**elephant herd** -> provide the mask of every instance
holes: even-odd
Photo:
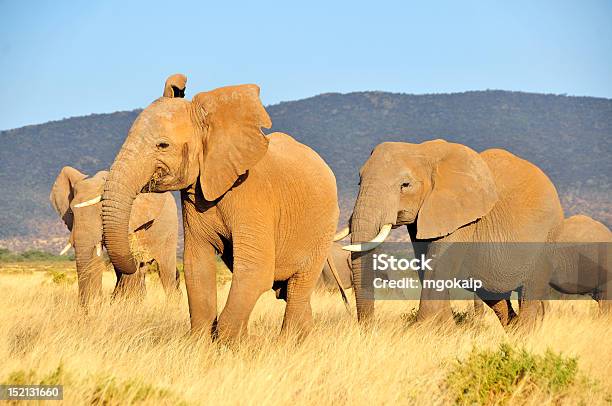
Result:
[[[102,171],[90,177],[69,166],[62,169],[51,190],[51,203],[71,233],[69,243],[75,248],[80,302],[83,306],[100,294],[102,273],[106,266],[100,255],[105,247],[118,279],[113,295],[144,295],[144,267],[155,261],[167,296],[180,295],[176,258],[178,215],[171,191],[180,191],[184,232],[184,273],[192,331],[204,333],[221,340],[232,340],[246,334],[250,315],[261,294],[272,289],[286,304],[281,334],[291,331],[306,333],[312,328],[311,295],[316,286],[354,289],[358,320],[365,323],[374,315],[374,300],[367,292],[367,277],[362,271],[369,254],[385,241],[392,228],[406,226],[414,246],[433,260],[433,270],[418,274],[422,282],[467,270],[470,277],[482,280],[484,292],[495,292],[495,297],[481,295],[503,324],[532,324],[547,309],[542,299],[551,287],[564,293],[589,294],[609,311],[612,292],[609,266],[578,266],[583,255],[593,257],[593,244],[576,249],[576,243],[612,242],[612,233],[602,224],[586,216],[564,217],[557,191],[547,176],[533,164],[502,149],[492,149],[479,153],[463,145],[437,140],[417,144],[388,142],[378,145],[360,170],[360,189],[348,227],[336,234],[339,214],[335,175],[317,152],[282,132],[265,135],[261,128],[271,128],[271,120],[259,98],[257,85],[230,86],[196,94],[191,101],[184,98],[187,78],[178,73],[167,78],[162,96],[139,113],[109,171]],[[422,287],[417,320],[453,320],[448,291]],[[225,309],[217,315],[216,263],[218,255],[233,274]],[[535,243],[535,247],[507,262],[513,243]],[[520,311],[517,317],[509,302],[511,292],[520,290]],[[559,248],[551,257],[548,243],[569,243],[564,251]],[[343,247],[337,241],[350,236],[351,244]],[[476,247],[482,243],[492,244],[485,250]]]

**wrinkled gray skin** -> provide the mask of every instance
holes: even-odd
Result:
[[[494,310],[499,306],[505,306],[512,290],[522,288],[523,296],[521,324],[532,323],[545,310],[541,300],[548,285],[550,271],[544,263],[544,248],[529,251],[526,255],[508,260],[510,243],[550,242],[554,231],[562,221],[563,214],[555,187],[544,173],[534,165],[504,150],[493,149],[478,153],[463,145],[437,140],[418,144],[388,142],[378,145],[360,171],[360,188],[350,224],[351,242],[355,244],[372,240],[386,223],[396,227],[406,225],[413,241],[428,244],[427,255],[434,258],[433,271],[426,272],[421,277],[435,279],[457,276],[459,269],[469,271],[468,277],[482,280],[485,290],[504,296],[497,300],[487,302]],[[437,292],[433,289],[422,289],[417,320],[435,319],[452,321],[448,291]],[[352,254],[352,266],[359,321],[369,320],[373,314],[375,304],[363,293],[361,269],[364,253],[356,252]],[[478,250],[476,246],[457,243],[473,243],[502,242],[486,250]],[[445,256],[450,246],[454,254]],[[502,324],[508,321],[499,317]]]
[[[553,272],[550,284],[554,289],[567,294],[584,294],[592,296],[598,303],[602,312],[610,313],[612,309],[612,270],[609,246],[612,241],[612,232],[603,224],[583,215],[577,215],[565,219],[556,236],[555,252],[551,256],[553,263]],[[607,244],[592,244],[594,243],[609,243]]]
[[[104,247],[104,243],[100,202],[83,207],[74,207],[101,195],[109,172],[101,171],[90,177],[71,167],[67,166],[62,169],[53,186],[50,197],[52,205],[71,233],[70,241],[75,250],[80,305],[86,306],[93,300],[100,297],[102,282],[102,273],[107,267],[96,246]],[[131,275],[124,275],[116,269],[117,281],[113,296],[127,296],[142,297],[145,293],[144,271],[148,263],[157,262],[161,282],[167,295],[179,294],[178,273],[176,267],[176,253],[178,226],[176,203],[170,193],[154,195],[143,195],[136,200],[130,220],[130,234],[134,241],[134,246],[140,254],[140,265],[138,271]]]

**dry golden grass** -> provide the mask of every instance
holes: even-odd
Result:
[[[474,350],[497,350],[502,342],[538,355],[549,349],[578,359],[579,374],[572,385],[554,393],[524,380],[504,399],[512,404],[605,404],[612,401],[612,319],[595,316],[595,302],[552,303],[553,313],[547,317],[542,327],[528,336],[506,334],[489,311],[483,320],[469,320],[453,328],[435,329],[428,325],[410,326],[406,320],[417,303],[389,302],[377,304],[377,321],[373,329],[364,330],[346,313],[338,295],[318,292],[313,299],[315,330],[303,342],[278,337],[284,306],[271,292],[260,299],[251,318],[249,339],[232,349],[188,337],[189,320],[185,293],[179,303],[167,303],[160,285],[153,274],[147,278],[147,299],[141,304],[105,302],[85,316],[78,307],[72,264],[22,264],[11,266],[0,264],[0,278],[2,318],[0,325],[0,383],[59,383],[64,385],[64,400],[69,404],[132,404],[137,403],[166,404],[394,404],[398,403],[437,404],[455,403],[458,397],[448,386],[449,373]],[[104,274],[105,297],[109,296],[114,283],[114,274]],[[218,287],[221,309],[230,284]],[[469,302],[453,303],[455,309],[468,308]],[[57,277],[57,272],[69,274],[66,278]],[[503,398],[494,398],[490,403],[502,402]]]

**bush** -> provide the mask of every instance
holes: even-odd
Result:
[[[49,271],[50,276],[53,283],[58,285],[65,284],[69,285],[74,283],[75,281],[76,283],[76,277],[72,276],[73,277],[69,276],[64,272],[56,270],[51,270],[53,271]]]
[[[61,256],[43,251],[37,250],[28,250],[21,253],[15,253],[5,248],[0,248],[0,262],[22,262],[29,261],[27,262],[44,261],[70,261],[74,260],[74,255],[65,256]]]
[[[153,385],[134,379],[130,379],[125,381],[121,381],[114,377],[106,376],[99,376],[96,380],[96,384],[90,399],[88,399],[91,405],[126,404],[151,403],[162,401],[168,402],[172,404],[182,405],[186,404],[183,400],[178,398],[175,394],[168,390],[163,388],[159,388]]]
[[[521,392],[519,397],[524,399],[534,390],[539,390],[551,395],[557,395],[572,386],[575,381],[578,370],[576,358],[562,356],[549,350],[543,355],[534,355],[524,349],[514,349],[508,344],[501,344],[497,351],[478,351],[474,349],[464,361],[458,361],[447,377],[447,383],[456,403],[461,404],[506,404],[516,392]]]

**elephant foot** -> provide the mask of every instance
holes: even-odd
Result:
[[[504,327],[508,326],[517,316],[513,308],[509,299],[502,299],[498,300],[488,300],[484,302],[493,310],[501,325]]]
[[[507,326],[509,331],[520,334],[529,333],[533,332],[536,328],[540,326],[543,320],[546,308],[546,304],[540,300],[526,300],[521,303],[520,312],[518,316],[515,315],[510,321]]]
[[[432,322],[433,323],[447,325],[454,325],[455,323],[451,307],[449,301],[431,300],[422,301],[422,300],[418,309],[416,319],[416,323]]]
[[[476,298],[473,299],[474,317],[479,319],[484,317],[485,312],[484,309],[484,302],[480,299],[476,297]]]
[[[374,301],[370,300],[365,300],[357,299],[356,302],[357,318],[359,323],[366,326],[372,324],[374,319]]]
[[[141,303],[146,295],[146,287],[144,277],[144,273],[139,269],[135,274],[123,274],[117,273],[117,282],[111,298],[114,300],[132,300]]]
[[[225,346],[234,347],[244,340],[248,338],[248,331],[246,323],[233,324],[221,319],[213,323],[211,331],[212,331],[211,336],[213,341]]]
[[[217,322],[216,318],[213,322],[197,322],[192,319],[191,323],[191,327],[189,331],[186,336],[192,339],[199,341],[206,341],[213,342],[216,338],[216,326]]]

